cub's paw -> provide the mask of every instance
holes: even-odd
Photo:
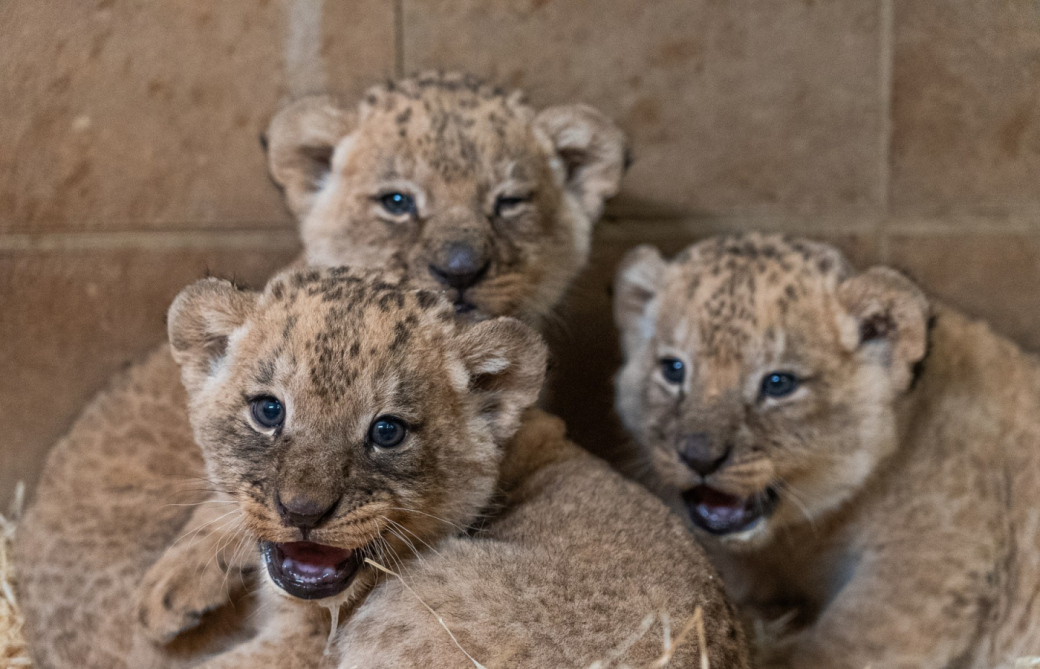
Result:
[[[138,589],[138,619],[147,637],[156,643],[167,644],[181,634],[198,626],[201,622],[203,615],[230,602],[236,589],[242,587],[245,570],[236,566],[230,566],[211,551],[206,557],[192,550],[179,551],[175,546],[162,556],[147,572]]]

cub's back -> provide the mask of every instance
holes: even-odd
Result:
[[[136,613],[133,599],[128,596],[149,566],[177,537],[195,504],[210,496],[203,481],[203,463],[186,418],[186,398],[178,368],[165,345],[122,374],[86,408],[69,433],[52,449],[34,500],[21,523],[15,546],[19,596],[26,618],[31,648],[40,669],[77,666],[122,669],[131,647]],[[68,629],[91,630],[91,634],[69,634]]]
[[[665,655],[661,614],[666,614],[675,648],[669,667],[699,666],[700,653],[695,625],[681,633],[700,609],[712,669],[748,667],[745,642],[720,580],[682,522],[652,495],[564,438],[560,420],[537,413],[524,429],[527,437],[537,432],[543,452],[525,463],[516,488],[502,501],[507,510],[495,516],[475,537],[458,537],[436,546],[436,552],[403,575],[410,592],[396,578],[379,587],[343,629],[341,666],[389,667],[422,666],[431,669],[461,666],[468,661],[423,602],[433,608],[464,650],[485,667],[586,667],[597,661],[643,667]],[[652,627],[642,629],[646,617],[654,616]],[[445,656],[459,660],[445,664]]]

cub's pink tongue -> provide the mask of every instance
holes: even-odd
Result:
[[[727,534],[747,529],[770,510],[771,504],[761,504],[756,497],[740,498],[701,484],[681,494],[694,524],[713,534]]]
[[[683,492],[682,496],[693,524],[713,534],[721,535],[744,531],[752,527],[761,520],[770,516],[776,508],[780,497],[774,488],[768,487],[761,493],[744,498],[733,496],[705,485],[700,485]]]
[[[310,542],[291,542],[278,545],[285,559],[293,561],[302,568],[320,570],[324,568],[335,568],[351,557],[354,551]]]
[[[297,542],[279,543],[261,542],[261,550],[269,574],[274,583],[289,594],[304,599],[320,599],[336,595],[347,588],[360,567],[360,552],[309,542]]]

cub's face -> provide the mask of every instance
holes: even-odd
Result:
[[[604,200],[617,191],[624,163],[623,136],[610,121],[591,108],[579,105],[556,107],[537,113],[519,99],[459,75],[426,75],[371,89],[356,111],[348,111],[326,97],[304,99],[282,111],[273,121],[268,135],[271,170],[299,219],[309,262],[318,265],[368,265],[404,272],[418,286],[446,292],[457,313],[476,319],[509,314],[533,321],[548,311],[587,260],[592,224],[600,214]]]
[[[211,483],[236,501],[242,528],[257,541],[271,579],[285,593],[307,599],[357,596],[375,576],[364,557],[390,566],[440,537],[464,530],[487,503],[495,487],[502,444],[517,430],[520,413],[535,402],[543,379],[546,352],[540,338],[521,322],[503,317],[468,326],[458,323],[452,305],[439,294],[417,289],[378,273],[335,269],[290,271],[274,278],[262,294],[240,291],[226,281],[203,280],[185,289],[169,310],[169,339],[190,397],[190,414],[197,441],[203,449]]]
[[[880,461],[894,450],[894,401],[911,385],[913,367],[925,354],[928,306],[918,289],[895,271],[878,268],[854,276],[839,251],[825,245],[773,236],[751,235],[709,240],[691,247],[668,264],[651,247],[638,247],[623,261],[617,281],[615,314],[624,340],[625,363],[617,378],[617,408],[628,428],[647,451],[662,481],[680,495],[696,527],[733,548],[762,546],[785,526],[813,522],[853,496]]]

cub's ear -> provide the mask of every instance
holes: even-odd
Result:
[[[172,355],[182,369],[182,378],[188,393],[194,393],[213,372],[225,354],[229,336],[235,329],[243,324],[253,310],[257,297],[256,293],[240,290],[229,281],[213,278],[199,280],[185,288],[175,299],[168,312],[168,334]]]
[[[266,134],[269,168],[273,179],[283,190],[289,207],[298,220],[306,215],[313,203],[313,199],[331,169],[333,153],[339,141],[350,133],[355,125],[354,115],[346,111],[332,97],[319,95],[302,98],[281,110],[273,117]]]
[[[925,356],[928,344],[928,323],[930,316],[930,306],[923,292],[901,273],[886,267],[875,267],[843,281],[837,288],[838,300],[843,310],[839,320],[839,329],[842,343],[850,351],[860,350],[878,356],[879,361],[891,369],[897,387],[907,387],[911,381],[914,365]]]
[[[500,442],[510,439],[519,427],[521,413],[537,401],[545,378],[547,358],[547,348],[541,337],[528,326],[513,318],[498,318],[467,327],[461,332],[456,349],[468,376],[468,390],[480,398],[482,413],[490,425],[495,438]]]
[[[625,167],[626,148],[624,134],[610,119],[590,106],[576,104],[548,108],[539,113],[535,119],[535,125],[548,135],[567,170],[566,187],[577,196],[584,210],[591,219],[595,220],[601,215],[604,201],[617,193]]]
[[[623,346],[626,354],[634,349],[647,338],[648,330],[651,324],[646,322],[648,304],[656,295],[662,282],[667,263],[656,248],[649,245],[640,245],[628,251],[622,259],[617,270],[614,287],[614,315],[615,323],[621,333]]]

